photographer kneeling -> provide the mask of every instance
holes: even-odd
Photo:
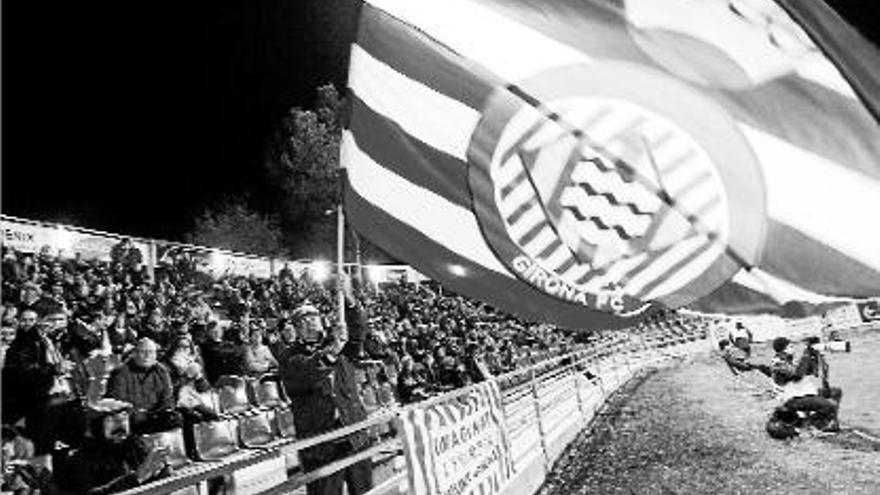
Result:
[[[773,348],[776,354],[771,363],[772,378],[782,389],[782,405],[775,410],[767,426],[768,433],[777,438],[786,438],[797,435],[796,427],[803,423],[802,413],[808,416],[808,423],[826,432],[839,432],[838,412],[839,402],[842,395],[840,388],[831,388],[828,383],[828,366],[819,350],[813,347],[818,343],[817,339],[808,339],[802,355],[797,364],[794,363],[794,346],[788,338],[779,337],[773,340]]]

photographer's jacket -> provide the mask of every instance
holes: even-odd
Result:
[[[815,358],[811,352],[805,352],[796,366],[793,361],[794,357],[782,352],[778,352],[771,362],[772,376],[774,382],[782,388],[782,401],[797,397],[818,395],[821,385],[821,381],[818,376],[811,374],[816,365]]]

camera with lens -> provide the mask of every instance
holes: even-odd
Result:
[[[824,342],[823,343],[819,337],[810,337],[805,340],[805,343],[812,349],[821,352],[843,352],[847,353],[851,352],[851,342],[847,340],[835,340]]]

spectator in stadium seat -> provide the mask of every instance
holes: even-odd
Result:
[[[125,318],[130,325],[134,325],[137,330],[138,336],[142,338],[146,337],[152,340],[164,349],[168,348],[172,336],[168,329],[168,323],[162,313],[162,309],[158,308],[152,309],[147,317],[140,326],[136,326],[137,315],[138,313],[135,305],[133,301],[129,300],[126,304]]]
[[[278,366],[278,362],[263,341],[263,330],[258,326],[252,326],[249,331],[249,338],[247,343],[244,347],[244,357],[245,369],[248,375],[253,376],[259,376],[273,370],[277,370]]]
[[[18,320],[18,332],[26,333],[31,332],[34,328],[37,322],[38,316],[34,310],[29,308],[24,310],[20,312]]]
[[[118,312],[115,316],[112,324],[108,331],[108,338],[111,346],[112,352],[124,357],[133,349],[138,339],[138,334],[134,329],[128,326],[126,316],[124,312]]]
[[[106,397],[131,403],[133,407],[132,430],[138,433],[151,433],[168,430],[180,426],[181,420],[175,410],[174,393],[170,375],[166,367],[157,360],[158,345],[149,338],[140,338],[130,359],[112,372],[108,380]]]
[[[64,358],[51,336],[59,331],[63,331],[67,325],[66,309],[61,302],[47,298],[42,298],[31,306],[38,318],[37,322],[30,330],[19,332],[8,350],[3,371],[3,418],[6,423],[14,423],[23,415],[25,419],[26,434],[34,442],[37,455],[49,453],[58,438],[70,444],[76,443],[83,430],[77,420],[81,418],[79,406],[79,395],[70,376],[75,364]]]
[[[296,341],[296,328],[293,322],[288,318],[280,318],[276,325],[277,341],[269,345],[275,359],[280,363],[286,360],[286,355]]]
[[[321,316],[316,308],[309,304],[303,304],[292,315],[297,327],[297,341],[286,361],[281,363],[281,376],[288,394],[291,398],[296,431],[305,438],[366,420],[367,414],[355,378],[355,366],[347,355],[342,352],[347,340],[345,333],[338,327],[329,337],[325,334]],[[372,487],[372,468],[370,459],[366,459],[333,474],[319,479],[307,485],[307,494],[312,495],[340,495],[346,483],[349,495],[360,495]],[[370,439],[364,431],[359,431],[345,437],[311,447],[300,452],[302,463],[306,471],[311,471],[366,447]],[[354,297],[348,289],[345,296],[350,302]],[[350,304],[349,308],[359,308]]]
[[[23,284],[20,294],[20,307],[25,309],[30,308],[42,297],[42,291],[39,285],[32,281],[30,281]]]
[[[416,371],[414,360],[411,356],[405,355],[401,360],[397,380],[397,391],[401,401],[405,404],[416,402],[426,399],[428,395],[424,378]]]
[[[165,361],[169,369],[175,400],[179,395],[179,391],[183,386],[190,385],[199,392],[203,392],[209,389],[210,385],[204,375],[204,367],[200,356],[189,334],[183,333],[176,336],[174,344],[166,356]]]
[[[471,343],[466,347],[464,362],[465,369],[471,383],[479,383],[491,379],[492,375],[485,361],[485,357],[481,348],[477,343]]]
[[[17,322],[14,318],[10,318],[4,315],[2,323],[2,327],[0,327],[0,369],[5,361],[5,354],[11,344],[15,339],[17,331]]]
[[[3,467],[2,488],[3,493],[25,494],[36,493],[55,493],[56,489],[52,482],[52,475],[47,467],[31,462],[34,456],[34,447],[32,442],[22,435],[17,428],[4,425],[2,429],[2,459],[0,463]]]
[[[166,357],[172,380],[175,404],[181,415],[184,427],[184,436],[188,451],[194,452],[195,442],[191,425],[204,421],[217,419],[217,415],[212,406],[207,405],[201,394],[210,390],[210,385],[204,375],[204,369],[200,358],[189,334],[181,334],[176,337],[173,349]]]
[[[88,439],[82,447],[71,452],[61,460],[57,469],[58,485],[64,489],[62,493],[100,495],[110,494],[134,488],[146,482],[171,473],[167,463],[167,450],[154,448],[139,436],[132,434],[130,423],[131,404],[113,399],[103,399],[88,407]]]
[[[137,271],[143,261],[142,254],[139,249],[135,246],[129,238],[125,238],[111,248],[110,256],[113,264],[121,267],[126,270]]]
[[[207,380],[212,384],[216,383],[217,379],[225,375],[236,375],[241,376],[244,372],[244,356],[240,346],[239,339],[231,334],[239,332],[236,326],[226,328],[217,322],[210,322],[208,328],[208,335],[209,339],[201,348],[201,353],[204,364],[204,369]],[[226,333],[230,334],[228,339]]]

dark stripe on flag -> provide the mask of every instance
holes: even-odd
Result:
[[[577,263],[577,261],[573,256],[569,256],[561,265],[554,270],[557,274],[562,275]]]
[[[390,66],[398,72],[474,109],[480,110],[493,88],[502,84],[500,80],[477,64],[465,59],[420,31],[398,20],[368,4],[363,5],[361,25],[357,44],[375,58]]]
[[[508,216],[506,220],[508,224],[513,224],[517,222],[520,218],[534,206],[536,202],[534,198],[530,198],[518,207]]]
[[[523,246],[527,244],[536,238],[542,230],[549,227],[549,223],[545,220],[541,220],[532,227],[525,233],[520,237],[518,241],[519,245]]]
[[[804,2],[799,0],[777,0],[777,3],[795,19],[838,69],[869,109],[876,119],[880,118],[880,54],[877,47],[846,22],[823,1]]]
[[[506,199],[516,188],[526,180],[526,175],[525,171],[521,171],[507,184],[501,189],[500,194],[502,199]]]
[[[780,305],[768,295],[751,289],[731,281],[729,281],[707,296],[688,305],[689,309],[700,312],[709,313],[741,314],[760,313],[779,313],[781,309]]]
[[[499,274],[455,253],[363,199],[349,184],[346,188],[346,211],[349,218],[360,234],[365,236],[393,257],[408,263],[425,275],[457,293],[480,300],[530,321],[553,322],[565,328],[578,329],[615,329],[633,325],[636,318],[621,318],[609,313],[597,311],[545,295],[524,282]],[[449,267],[455,265],[465,267],[466,276],[456,276],[451,274]]]
[[[352,108],[350,128],[359,148],[377,163],[409,181],[433,192],[459,206],[470,209],[471,205],[468,182],[468,168],[464,162],[431,147],[405,132],[399,125],[376,112],[352,93]]]
[[[562,242],[558,238],[554,238],[550,244],[541,251],[537,256],[541,259],[546,259],[562,246]]]
[[[715,97],[736,119],[817,155],[876,179],[880,179],[880,135],[877,124],[861,103],[811,82],[790,76],[745,91],[716,93]]]
[[[707,240],[684,258],[677,262],[662,275],[656,278],[644,286],[636,297],[642,298],[662,283],[667,280],[667,274],[671,277],[672,275],[686,267],[701,255],[714,245]]]
[[[760,267],[766,272],[789,281],[807,290],[821,294],[856,297],[873,297],[880,294],[880,273],[876,270],[810,237],[791,227],[771,220],[768,224],[763,258]],[[864,229],[874,229],[872,222],[865,222]],[[872,216],[865,212],[866,217]]]

